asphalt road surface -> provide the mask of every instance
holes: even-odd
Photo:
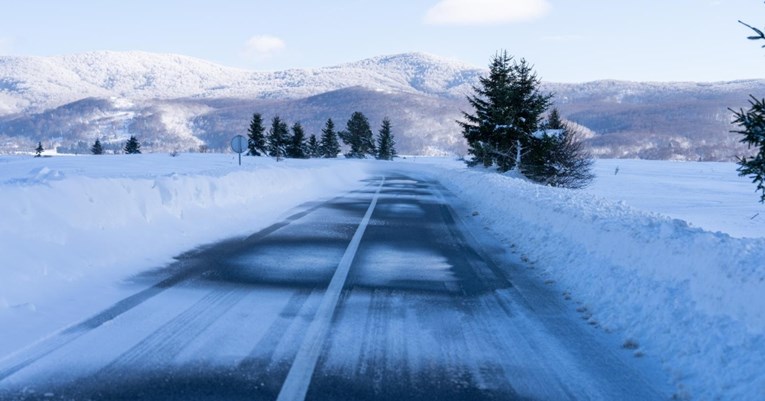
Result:
[[[437,182],[411,174],[389,172],[369,180],[363,188],[328,201],[305,205],[281,222],[250,236],[208,246],[184,254],[170,267],[144,274],[127,283],[137,288],[134,295],[0,363],[0,399],[19,400],[495,400],[669,400],[661,374],[581,318],[559,292],[535,278],[521,262],[480,227],[474,217]]]

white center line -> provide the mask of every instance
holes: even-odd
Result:
[[[369,222],[385,180],[383,177],[363,218],[345,252],[325,292],[318,309],[308,329],[304,339],[279,393],[277,401],[304,401],[310,382],[328,333],[333,316],[352,263],[358,249],[362,237]]]

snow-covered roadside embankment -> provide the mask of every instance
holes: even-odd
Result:
[[[264,158],[247,158],[242,168],[228,155],[185,154],[175,158],[163,155],[60,157],[47,159],[7,158],[1,160],[0,185],[0,326],[3,332],[0,357],[62,326],[84,318],[126,295],[120,285],[123,280],[142,271],[164,266],[178,254],[199,245],[238,235],[247,235],[275,222],[286,211],[300,204],[361,186],[366,174],[363,165],[353,161],[337,160],[330,163],[291,160],[280,164]]]
[[[683,221],[637,211],[621,203],[615,203],[575,191],[542,187],[517,179],[479,170],[434,169],[444,185],[471,205],[497,234],[513,244],[537,266],[542,268],[588,308],[594,319],[607,330],[617,331],[640,345],[640,351],[658,355],[675,380],[680,398],[739,400],[765,399],[765,354],[762,344],[765,339],[765,239],[737,239],[721,233],[713,233],[690,227]]]

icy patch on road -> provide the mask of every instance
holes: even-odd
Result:
[[[421,207],[416,204],[413,204],[409,202],[396,203],[392,203],[386,200],[386,203],[379,204],[378,209],[381,211],[403,217],[417,218],[425,215],[425,211]]]
[[[380,244],[365,248],[363,262],[356,265],[356,283],[366,285],[378,287],[394,286],[400,283],[446,283],[458,281],[452,270],[452,266],[444,256],[425,250],[399,249]]]
[[[232,262],[232,267],[222,273],[226,276],[234,276],[232,282],[241,282],[257,284],[301,285],[313,285],[326,286],[333,274],[337,266],[333,261],[337,261],[342,257],[344,248],[335,246],[299,245],[295,246],[283,245],[269,245],[267,246],[260,246],[252,253],[235,258]]]

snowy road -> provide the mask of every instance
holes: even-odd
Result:
[[[171,267],[135,278],[136,293],[87,320],[0,362],[0,399],[37,399],[118,400],[123,399],[310,400],[660,400],[669,398],[662,376],[648,362],[633,357],[605,334],[583,322],[557,291],[522,274],[528,267],[513,263],[515,257],[473,221],[469,212],[438,183],[419,176],[391,173],[371,179],[364,188],[328,201],[307,205],[282,221],[247,238],[212,245],[183,255]]]

